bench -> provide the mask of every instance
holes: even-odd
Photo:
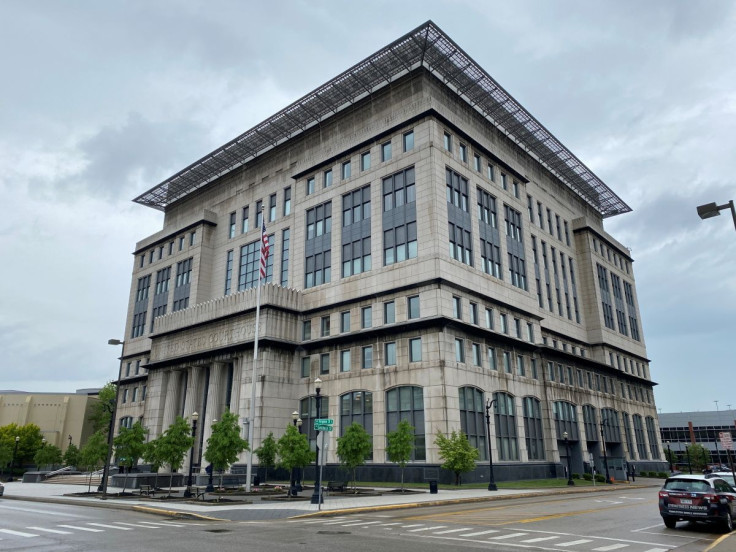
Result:
[[[151,485],[141,485],[140,488],[139,493],[142,497],[143,495],[150,496],[155,496],[155,490],[156,492],[155,486]]]
[[[196,500],[200,498],[204,501],[204,499],[206,492],[206,486],[196,486],[192,485],[191,490],[192,496],[194,496]]]
[[[335,492],[344,492],[348,485],[349,481],[329,481],[326,487],[328,491]]]

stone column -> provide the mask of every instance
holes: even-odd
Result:
[[[166,394],[164,400],[164,407],[161,433],[164,433],[174,422],[178,413],[178,409],[181,399],[180,395],[181,391],[180,381],[183,374],[179,371],[169,371],[164,375],[167,379],[166,388]]]
[[[219,420],[224,410],[224,395],[226,379],[226,364],[219,363],[212,363],[209,368],[209,384],[207,396],[207,402],[204,423],[202,427],[203,435],[203,446],[206,450],[206,443],[212,433],[211,426],[214,420]]]
[[[202,378],[203,372],[202,367],[197,366],[193,366],[188,369],[188,379],[183,416],[191,423],[191,416],[193,412],[200,412],[201,408],[201,396]],[[194,456],[196,465],[198,457],[199,446],[202,424],[202,418],[198,422],[197,433],[194,445]],[[183,465],[182,472],[186,474],[189,469],[189,454],[187,454]]]

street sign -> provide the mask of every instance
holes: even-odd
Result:
[[[315,425],[315,431],[333,432],[333,428],[332,426],[322,425]]]
[[[730,432],[719,432],[719,436],[722,446],[727,450],[733,450],[733,444],[732,437]]]
[[[334,425],[334,420],[332,419],[315,419],[314,421],[315,425],[323,425],[330,426]]]

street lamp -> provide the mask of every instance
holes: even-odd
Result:
[[[292,496],[296,496],[297,493],[296,488],[295,473],[295,469],[296,468],[292,467],[291,472],[291,478],[289,494]],[[297,420],[299,420],[299,413],[295,410],[292,414],[293,427],[297,427]]]
[[[15,444],[11,461],[10,471],[10,475],[7,481],[9,482],[13,481],[13,473],[15,465],[15,461],[19,442],[21,437],[17,436],[15,438]]]
[[[673,468],[672,459],[672,455],[670,447],[670,442],[666,440],[667,452],[667,457],[669,465],[670,472],[674,471]]]
[[[574,486],[575,484],[572,478],[571,465],[571,459],[569,443],[568,434],[565,430],[563,433],[563,438],[565,442],[566,452],[567,456],[568,472],[568,477],[567,486]]]
[[[690,456],[689,452],[689,448],[686,444],[685,449],[685,450],[687,458],[689,473],[690,474],[692,474],[692,468]]]
[[[114,431],[116,414],[120,391],[120,386],[122,362],[120,362],[118,377],[116,383],[116,391],[113,404],[107,404],[110,414],[110,420],[108,436],[108,448],[101,481],[98,490],[102,492],[101,499],[105,500],[107,497],[107,493],[109,474],[109,467],[112,456],[114,440]],[[124,341],[117,339],[109,339],[107,344],[116,346],[120,345],[124,345]]]
[[[206,492],[214,492],[213,479],[214,466],[211,464],[209,465],[208,478],[208,484],[205,489]],[[213,419],[212,421],[212,425],[216,424],[218,420],[217,419]]]
[[[736,228],[736,209],[733,200],[731,200],[727,203],[719,206],[714,202],[707,204],[701,205],[697,207],[697,213],[701,219],[705,219],[720,215],[720,211],[726,209],[730,208],[735,228]]]
[[[72,444],[72,435],[70,434],[69,436],[68,434],[69,446],[73,445]]]
[[[603,451],[605,474],[605,482],[608,484],[612,484],[612,481],[610,477],[608,464],[607,459],[606,444],[604,432],[604,425],[607,424],[607,419],[603,418],[600,424]]]
[[[496,401],[494,400],[487,399],[485,408],[486,412],[485,416],[486,420],[487,428],[488,453],[489,459],[489,476],[488,491],[497,491],[498,489],[494,477],[492,456],[491,433],[490,419],[491,419],[490,411]]]
[[[190,498],[192,495],[191,489],[193,482],[192,476],[193,468],[193,458],[194,450],[196,443],[196,441],[194,441],[190,450],[190,459],[188,477],[187,482],[187,486],[183,494],[184,498]],[[193,412],[191,416],[192,422],[192,438],[196,439],[196,429],[197,421],[199,416],[197,412]]]
[[[301,482],[302,478],[302,468],[297,466],[296,471],[296,491],[300,493],[303,489]],[[300,435],[301,433],[301,428],[303,424],[303,420],[299,417],[296,421],[297,430]]]
[[[315,433],[317,438],[315,446],[316,450],[315,469],[316,472],[315,477],[314,491],[310,501],[311,504],[322,504],[320,488],[321,482],[319,465],[320,467],[319,436],[319,430]],[[320,419],[321,396],[320,396],[322,380],[318,377],[314,380],[316,397],[316,419]]]

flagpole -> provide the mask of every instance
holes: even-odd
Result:
[[[253,462],[253,443],[255,419],[256,382],[258,353],[260,313],[261,285],[262,276],[265,272],[264,249],[265,230],[264,211],[262,206],[261,213],[261,262],[259,268],[257,290],[255,329],[252,376],[251,385],[251,392],[250,409],[249,413],[250,421],[248,425],[248,443],[250,450],[248,456],[246,479],[246,492],[251,492],[251,481]],[[266,248],[266,257],[269,251]]]

